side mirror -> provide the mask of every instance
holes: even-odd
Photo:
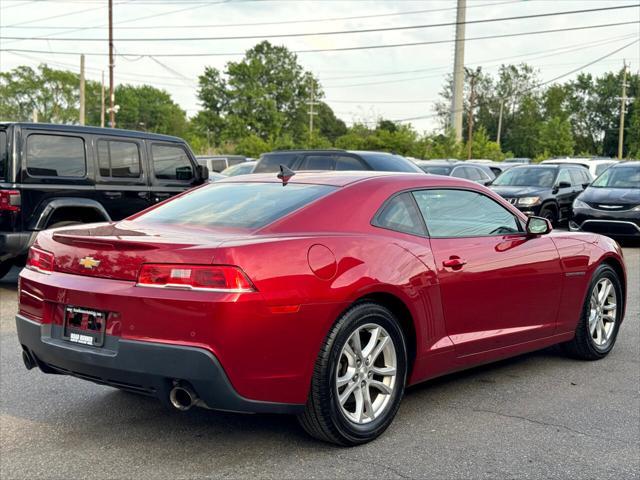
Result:
[[[542,235],[550,233],[553,229],[551,223],[548,219],[540,217],[532,216],[528,218],[526,225],[526,230],[528,234],[533,235]]]
[[[199,179],[203,181],[203,182],[208,181],[209,177],[209,170],[207,166],[203,165],[198,165],[197,167]]]
[[[590,183],[583,183],[582,185],[583,189],[587,189],[585,188],[589,187]]]

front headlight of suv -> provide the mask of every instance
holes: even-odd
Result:
[[[532,197],[522,197],[517,200],[517,205],[520,206],[534,206],[539,204],[540,202],[540,197],[536,196]]]
[[[632,211],[640,211],[640,205],[637,206],[632,209]]]
[[[589,206],[584,202],[576,198],[573,203],[573,209],[582,208],[589,208]]]

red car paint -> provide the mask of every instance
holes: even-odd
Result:
[[[66,304],[108,312],[107,333],[121,338],[199,347],[216,355],[236,391],[245,398],[264,401],[305,404],[313,368],[324,337],[341,312],[363,296],[403,305],[409,315],[407,337],[411,354],[409,385],[446,373],[544,347],[573,338],[592,271],[603,261],[611,262],[624,274],[624,265],[618,245],[603,236],[579,233],[554,233],[541,236],[515,234],[468,238],[425,238],[372,226],[372,218],[391,195],[404,190],[439,187],[468,189],[488,195],[524,221],[524,215],[484,186],[454,178],[411,174],[334,172],[298,174],[288,182],[338,186],[334,192],[256,231],[152,224],[144,222],[144,212],[118,223],[65,228],[39,233],[36,247],[55,255],[54,272],[47,274],[25,268],[20,275],[19,310],[27,318],[44,323],[62,324]],[[156,289],[135,285],[142,264],[238,265],[255,288],[252,292],[234,293]],[[273,174],[234,177],[224,182],[280,182]],[[88,256],[101,263],[90,270],[81,266],[78,260]],[[453,259],[447,268],[442,264]]]

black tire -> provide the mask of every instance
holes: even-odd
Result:
[[[585,360],[598,360],[604,358],[614,347],[622,318],[622,313],[624,309],[624,300],[621,282],[616,272],[608,265],[602,264],[596,268],[591,280],[583,306],[580,319],[577,326],[574,339],[561,345],[565,353],[574,358]],[[599,347],[595,342],[589,330],[590,300],[591,295],[598,282],[606,277],[612,282],[616,295],[616,311],[614,327],[608,342],[604,347]]]
[[[540,217],[548,219],[551,222],[552,226],[556,226],[558,223],[558,217],[556,211],[552,206],[546,205],[547,206],[543,206],[540,212]]]
[[[67,226],[78,225],[82,224],[82,222],[74,221],[60,221],[48,226],[47,225],[47,229],[52,229]]]
[[[0,279],[4,278],[9,272],[12,268],[14,264],[12,260],[6,260],[8,261],[4,261],[0,262]]]
[[[366,302],[354,305],[343,314],[334,325],[323,343],[314,369],[309,396],[304,412],[298,416],[299,422],[306,432],[320,440],[344,446],[352,446],[366,443],[380,436],[391,423],[397,412],[404,392],[407,372],[407,353],[404,336],[398,322],[390,311],[378,304]],[[377,324],[385,329],[393,342],[396,354],[396,377],[394,389],[385,408],[378,417],[366,424],[358,424],[348,419],[341,411],[334,386],[341,350],[351,335],[358,327],[371,323]]]

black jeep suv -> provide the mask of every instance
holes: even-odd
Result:
[[[122,219],[189,188],[201,184],[208,176],[205,167],[199,167],[192,152],[184,140],[174,137],[133,131],[77,126],[19,123],[0,123],[0,278],[6,274],[14,263],[20,263],[38,231],[71,224],[118,220]]]

